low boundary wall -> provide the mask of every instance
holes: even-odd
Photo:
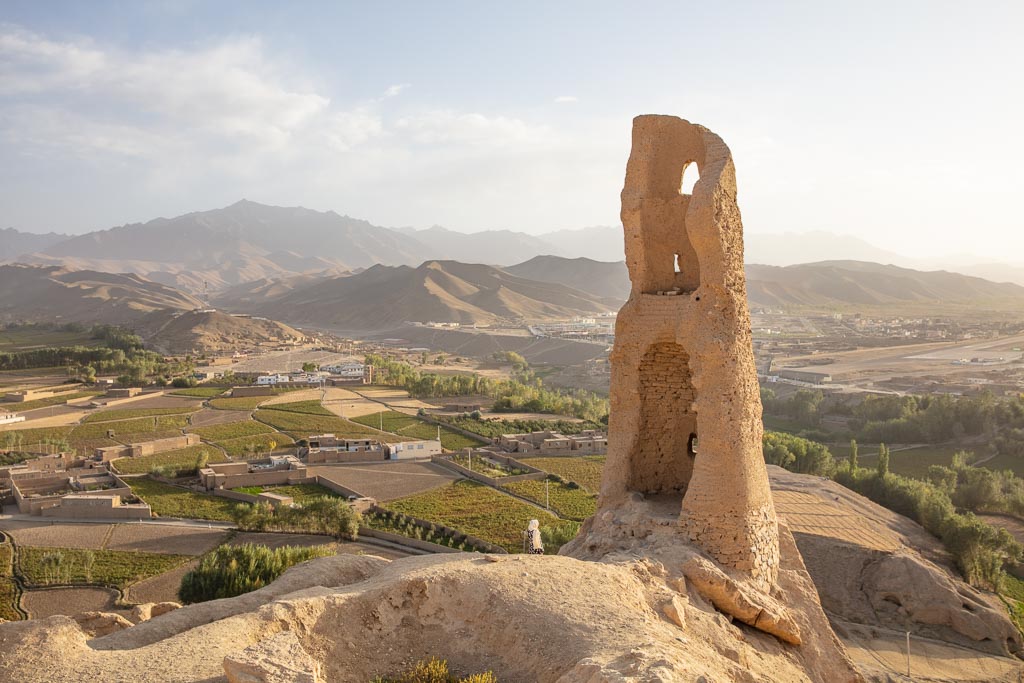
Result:
[[[547,477],[547,473],[539,469],[503,455],[489,453],[485,456],[473,456],[477,457],[485,457],[511,467],[528,470],[528,474],[505,476],[507,477],[494,478],[469,469],[451,460],[450,456],[446,455],[432,457],[432,462],[458,473],[465,477],[493,487],[497,487],[513,483],[525,481],[541,481]]]

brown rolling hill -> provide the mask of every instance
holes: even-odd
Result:
[[[406,322],[456,322],[462,324],[490,324],[506,320],[543,320],[593,314],[616,309],[617,303],[558,284],[540,282],[520,277],[495,267],[451,261],[428,261],[417,267],[378,265],[356,275],[323,279],[293,289],[266,302],[245,304],[235,299],[236,310],[296,323],[315,324],[349,330],[382,330],[397,327]],[[214,303],[223,307],[229,302],[216,298]]]
[[[597,261],[587,258],[565,258],[557,256],[542,255],[504,269],[517,276],[542,282],[557,283],[602,297],[624,301],[628,298],[631,287],[627,270],[624,261],[612,262]]]
[[[1024,305],[1024,287],[1008,283],[999,283],[947,271],[920,271],[889,265],[858,261],[827,261],[782,267],[751,264],[746,267],[748,298],[752,306],[779,307],[884,306],[922,304],[962,305],[999,308]]]
[[[0,269],[0,320],[17,321],[71,321],[124,324],[136,321],[148,314],[161,309],[186,310],[204,307],[201,301],[180,291],[133,274],[115,274],[92,271],[75,271],[53,266],[2,265]]]
[[[186,312],[167,310],[154,312],[134,325],[134,329],[144,338],[148,346],[163,353],[176,354],[197,354],[230,352],[262,344],[299,341],[306,337],[302,333],[284,324],[268,319],[233,316],[222,312],[207,309]]]

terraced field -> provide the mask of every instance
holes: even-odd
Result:
[[[421,494],[392,501],[386,504],[386,508],[427,520],[440,523],[506,548],[510,552],[522,552],[522,533],[531,519],[538,519],[543,526],[559,522],[556,517],[523,502],[502,494],[487,486],[468,480],[461,480],[452,484]]]
[[[563,517],[581,521],[593,515],[596,511],[597,496],[580,487],[557,482],[533,481],[523,481],[502,486],[503,489],[532,500],[542,506],[549,502],[550,508]]]
[[[27,584],[37,586],[72,583],[96,583],[124,588],[131,584],[165,572],[189,560],[189,556],[168,554],[103,550],[87,550],[75,548],[43,548],[19,546],[17,562],[19,572]]]
[[[353,422],[387,431],[410,439],[423,440],[433,440],[438,438],[438,427],[414,416],[396,411],[383,411],[375,413],[352,418]],[[483,445],[485,441],[468,437],[447,427],[441,426],[440,431],[442,447],[449,450],[459,450]]]
[[[218,442],[274,432],[273,428],[263,423],[248,420],[195,428],[191,430],[205,440],[213,442]]]
[[[539,457],[519,458],[525,463],[549,473],[557,475],[567,481],[574,481],[592,493],[599,493],[605,460],[605,456],[601,455],[594,456],[568,457]]]
[[[251,397],[238,397],[214,398],[208,402],[211,407],[223,410],[243,410],[250,411],[255,409],[262,403],[272,398],[268,396],[253,396]]]
[[[262,454],[266,454],[276,449],[289,447],[294,445],[294,439],[285,433],[271,431],[270,433],[217,442],[217,446],[224,449],[228,456],[236,458],[258,457]]]
[[[201,407],[198,403],[194,406],[164,407],[145,408],[113,409],[89,414],[82,420],[83,424],[98,422],[108,422],[118,420],[126,420],[147,417],[156,417],[170,415],[186,415],[198,411]]]
[[[224,387],[192,387],[188,388],[176,389],[169,394],[175,396],[179,396],[199,398],[214,398],[222,395],[228,390]]]
[[[169,517],[232,521],[231,512],[235,502],[228,499],[190,491],[158,482],[148,478],[134,478],[127,481],[134,494],[150,505],[154,514],[161,517]]]
[[[332,414],[324,415],[269,409],[259,409],[254,415],[255,419],[286,433],[295,438],[304,438],[312,435],[332,433],[341,438],[375,438],[390,442],[411,440],[397,435],[390,436],[351,421],[340,418]]]
[[[41,408],[53,406],[62,405],[69,401],[86,398],[98,395],[105,392],[94,390],[84,391],[63,392],[55,396],[17,403],[4,403],[4,409],[11,412],[20,413]]]
[[[312,498],[327,496],[332,497],[342,497],[330,489],[317,484],[297,484],[295,485],[271,486],[256,486],[240,487],[232,490],[243,493],[258,495],[265,492],[292,497],[296,503],[301,503]]]
[[[145,456],[118,459],[113,461],[113,465],[121,474],[146,474],[157,468],[164,468],[173,469],[178,472],[194,471],[197,464],[204,455],[207,463],[225,462],[227,459],[223,452],[217,448],[207,445],[197,445]]]

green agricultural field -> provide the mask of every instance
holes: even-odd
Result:
[[[567,457],[542,457],[520,458],[524,463],[560,477],[565,480],[575,482],[594,494],[599,491],[606,457],[602,455],[595,456]]]
[[[152,408],[116,409],[91,413],[82,420],[83,424],[87,423],[104,422],[170,415],[184,415],[198,411],[201,405],[191,406]]]
[[[4,403],[4,409],[17,413],[53,406],[62,405],[71,400],[75,400],[95,396],[105,392],[102,391],[73,391],[69,392],[63,392],[55,396],[18,403]]]
[[[334,414],[322,406],[320,400],[306,400],[301,401],[268,405],[263,407],[263,409],[270,410],[274,410],[314,415],[334,416]]]
[[[51,347],[62,347],[81,346],[92,347],[101,345],[102,340],[93,337],[91,331],[87,329],[80,331],[69,331],[57,329],[48,329],[44,326],[27,325],[10,327],[0,329],[0,353],[5,353]]]
[[[356,417],[351,421],[378,429],[383,422],[383,430],[411,439],[422,440],[433,440],[438,438],[438,427],[414,416],[395,411],[384,411],[384,412]],[[471,438],[446,427],[442,426],[440,430],[442,447],[452,451],[481,446],[485,441]]]
[[[228,460],[220,449],[207,445],[197,445],[180,449],[163,452],[152,455],[129,458],[123,458],[113,461],[113,465],[121,474],[141,474],[148,473],[157,468],[165,468],[169,471],[173,469],[178,472],[194,472],[196,464],[205,453],[207,463],[214,463],[223,462]]]
[[[982,467],[997,471],[1010,470],[1018,477],[1024,477],[1024,458],[1012,455],[1002,454],[994,457],[990,460],[981,463],[980,467]]]
[[[114,433],[113,439],[120,442],[129,443],[180,435],[184,427],[188,426],[188,416],[179,414],[137,418],[112,422],[92,422],[75,427],[71,434],[71,440],[82,442],[98,439],[107,439],[108,430]]]
[[[383,435],[376,431],[351,421],[333,415],[317,415],[277,410],[260,409],[254,414],[254,418],[296,438],[303,438],[313,435],[332,433],[341,438],[374,438],[392,442],[404,441],[409,439],[396,436]]]
[[[269,396],[251,396],[249,397],[236,397],[216,398],[209,401],[210,406],[217,409],[228,410],[241,410],[250,411],[255,409],[262,403],[273,397]]]
[[[273,449],[285,448],[294,445],[294,440],[286,434],[279,432],[272,431],[268,433],[217,442],[217,446],[221,447],[231,458],[247,458],[265,456]]]
[[[549,481],[546,486],[551,508],[562,517],[578,520],[582,520],[593,515],[596,511],[596,495],[580,487],[557,482]],[[501,486],[511,492],[530,499],[544,507],[546,501],[545,490],[545,481],[522,481]]]
[[[327,496],[332,497],[343,497],[332,490],[318,484],[299,484],[295,485],[269,486],[251,486],[235,488],[234,491],[255,495],[262,493],[272,493],[285,496],[291,496],[296,503],[300,504],[311,498]]]
[[[272,428],[262,423],[249,420],[199,427],[191,430],[205,440],[213,442],[218,442],[274,432]]]
[[[232,521],[231,511],[235,502],[228,499],[189,491],[146,478],[132,478],[127,481],[134,494],[149,504],[156,515],[163,517],[173,517],[199,519]]]
[[[223,394],[227,391],[227,387],[191,387],[187,388],[176,389],[169,394],[175,396],[202,398],[214,398]]]
[[[122,589],[134,583],[166,572],[192,559],[191,556],[125,551],[72,549],[73,548],[30,547],[20,546],[18,550],[18,565],[20,573],[27,583],[36,586],[75,583],[92,583],[114,586]]]
[[[32,450],[32,446],[40,446],[48,442],[67,440],[73,430],[73,426],[63,426],[59,427],[48,427],[13,430],[0,432],[0,448],[9,449],[21,449]]]
[[[951,466],[953,454],[964,448],[955,446],[938,446],[930,445],[904,450],[891,450],[890,455],[890,471],[897,474],[920,479],[926,479],[929,466],[936,465]],[[874,468],[877,464],[878,444],[859,444],[858,451],[858,463],[860,467]],[[848,455],[836,455],[838,460]],[[990,463],[983,465],[989,467]]]
[[[16,621],[23,618],[21,614],[16,610],[15,606],[18,600],[18,593],[17,586],[11,578],[4,577],[0,577],[0,618],[9,621]]]
[[[510,552],[522,552],[522,533],[531,519],[539,519],[541,526],[558,523],[558,519],[550,514],[484,485],[468,480],[460,480],[444,487],[387,503],[386,508],[445,525],[504,547]]]
[[[523,433],[548,430],[555,431],[568,435],[577,434],[584,430],[591,429],[605,430],[606,426],[590,422],[566,419],[552,419],[548,420],[538,419],[524,419],[474,418],[467,415],[459,416],[434,416],[439,420],[485,437],[496,438],[504,434]]]
[[[18,589],[12,578],[12,570],[13,548],[10,544],[0,542],[0,619],[11,621],[19,620],[23,618],[16,608],[18,597]]]

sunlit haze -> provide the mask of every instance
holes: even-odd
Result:
[[[1020,261],[1024,242],[1021,214],[1024,96],[1018,82],[1024,66],[1021,2],[697,3],[358,3],[167,2],[5,2],[0,14],[0,226],[33,232],[79,232],[228,205],[242,198],[270,204],[336,211],[386,226],[443,226],[465,232],[503,228],[531,233],[616,223],[632,116],[668,112],[711,127],[730,145],[738,168],[741,209],[748,234],[820,230],[856,235],[882,248],[917,257],[968,255],[979,260]]]

